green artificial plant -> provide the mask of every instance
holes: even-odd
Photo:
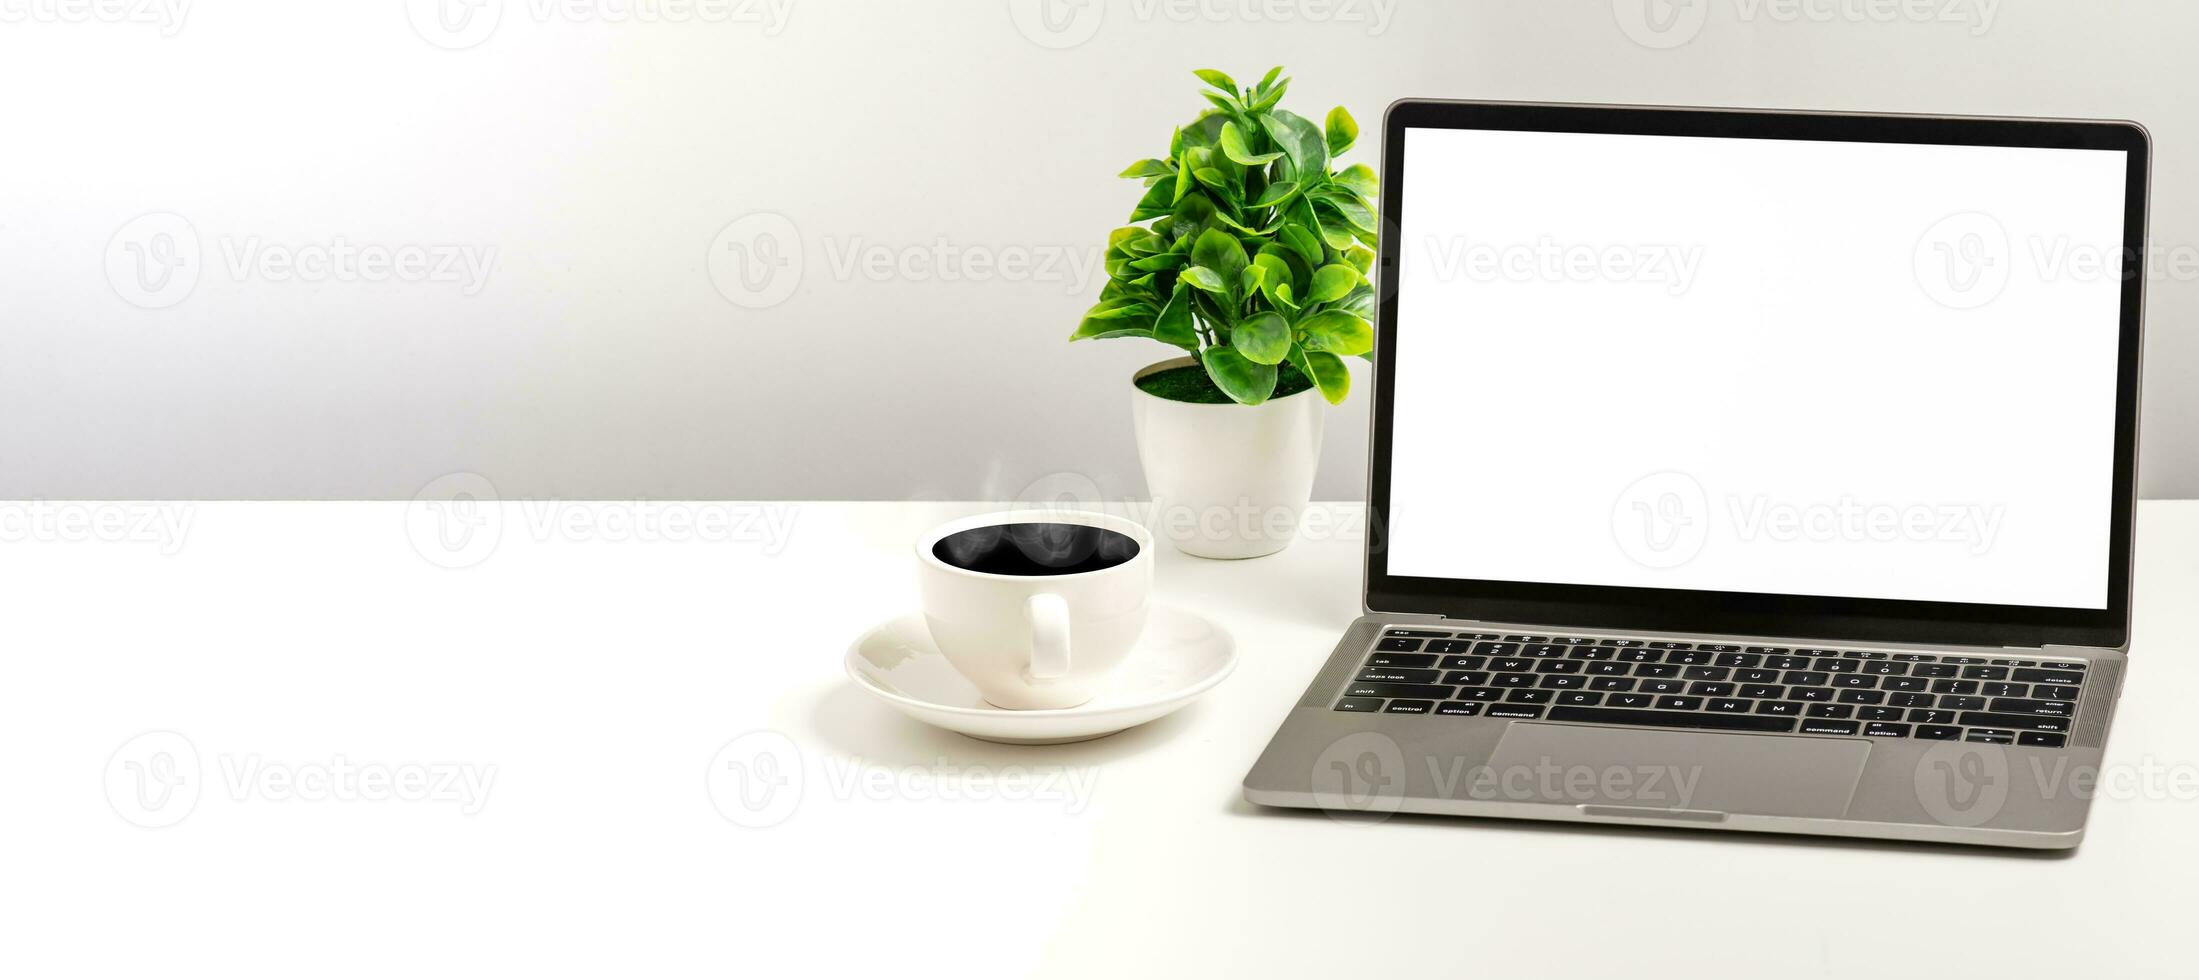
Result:
[[[1323,127],[1278,106],[1290,82],[1278,67],[1249,89],[1217,70],[1195,72],[1216,91],[1200,92],[1214,106],[1173,134],[1166,159],[1142,159],[1120,175],[1142,179],[1147,189],[1124,227],[1111,233],[1105,260],[1109,281],[1070,339],[1151,338],[1194,354],[1214,384],[1237,404],[1260,405],[1276,390],[1280,364],[1290,363],[1333,403],[1343,402],[1351,382],[1343,357],[1372,357],[1375,295],[1367,277],[1375,258],[1377,175],[1363,163],[1333,171],[1330,164],[1355,144],[1359,126],[1342,106],[1331,110]]]

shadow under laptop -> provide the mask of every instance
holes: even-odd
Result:
[[[1643,825],[1631,826],[1411,813],[1373,814],[1259,806],[1235,795],[1223,808],[1233,816],[1327,823],[1345,832],[1386,825],[1440,828],[1443,832],[1465,834],[1480,832],[1498,834],[1619,837],[1716,842],[1718,846],[1751,845],[1763,847],[1940,854],[2001,860],[2061,861],[2074,857],[2082,849],[2026,849],[1978,845],[1772,833],[1736,833],[1726,830]]]

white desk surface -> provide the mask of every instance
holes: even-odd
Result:
[[[912,604],[908,541],[930,523],[977,508],[937,504],[501,505],[496,548],[478,566],[446,571],[415,551],[404,503],[219,503],[150,511],[190,523],[180,539],[117,530],[151,505],[96,505],[117,524],[98,532],[54,504],[0,506],[0,773],[0,973],[15,976],[839,975],[844,976],[2189,976],[2186,936],[2199,895],[2199,551],[2199,501],[2143,504],[2134,664],[2085,846],[2067,856],[1714,833],[1404,818],[1369,825],[1242,804],[1238,781],[1356,611],[1357,540],[1302,541],[1280,556],[1240,564],[1162,556],[1160,596],[1221,621],[1240,642],[1241,668],[1197,706],[1140,730],[1076,746],[1009,748],[921,727],[849,686],[840,661],[851,636]],[[795,808],[777,825],[753,829],[726,819],[706,789],[705,772],[728,741],[758,729],[784,734],[802,758]],[[170,827],[176,809],[147,809],[130,797],[153,730],[182,734],[199,769],[197,802]],[[331,799],[359,773],[492,776],[484,795],[428,790],[426,799]],[[749,512],[792,519],[782,549],[732,519]]]

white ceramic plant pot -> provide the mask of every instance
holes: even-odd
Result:
[[[1190,555],[1218,559],[1246,559],[1279,552],[1293,540],[1310,497],[1319,458],[1327,402],[1312,388],[1255,406],[1187,403],[1160,398],[1139,389],[1133,382],[1151,373],[1198,363],[1185,357],[1150,365],[1132,376],[1133,422],[1148,489],[1156,504],[1150,530]]]

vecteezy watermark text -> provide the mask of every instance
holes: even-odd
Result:
[[[197,512],[191,503],[151,503],[56,501],[0,501],[0,544],[106,543],[154,546],[163,557],[181,552]]]
[[[193,0],[0,0],[0,25],[41,24],[115,24],[154,27],[161,37],[174,37],[184,28]]]
[[[517,9],[536,24],[665,25],[683,26],[742,25],[757,27],[766,37],[776,37],[787,28],[795,0],[405,0],[406,15],[416,35],[436,46],[455,51],[476,46],[490,39],[504,23],[507,6]]]
[[[1725,494],[1717,498],[1722,507],[1713,505],[1713,495],[1688,473],[1668,471],[1643,476],[1615,495],[1610,516],[1613,540],[1628,557],[1644,567],[1670,570],[1692,561],[1705,548],[1720,517],[1725,519],[1725,539],[1741,542],[1768,541],[1780,543],[1857,544],[1923,543],[1961,548],[1972,556],[1985,554],[1994,547],[2006,517],[2006,504],[1978,502],[1872,502],[1845,494],[1817,500],[1785,500],[1765,494]]]
[[[104,772],[106,795],[116,814],[137,827],[157,829],[178,824],[195,812],[211,789],[231,803],[442,804],[465,816],[478,815],[486,805],[497,775],[496,765],[472,763],[356,761],[341,753],[325,759],[293,760],[270,759],[258,753],[219,753],[211,780],[192,740],[171,730],[144,733],[123,743],[110,758]]]
[[[1738,23],[1952,26],[1975,38],[1989,32],[1996,20],[2001,0],[1611,0],[1614,20],[1626,37],[1649,49],[1672,49],[1688,43],[1701,32],[1714,8],[1730,10],[1730,19]]]
[[[455,287],[463,296],[476,296],[485,286],[500,257],[495,245],[448,243],[402,243],[356,242],[341,234],[322,241],[272,241],[255,234],[223,234],[215,237],[213,269],[233,282],[378,284],[387,283]],[[123,225],[110,239],[104,254],[104,270],[115,293],[127,303],[146,309],[163,309],[179,305],[193,294],[207,268],[205,243],[192,222],[172,212],[146,214]]]
[[[705,501],[567,501],[555,499],[522,499],[507,507],[491,481],[477,473],[463,472],[443,475],[425,485],[405,509],[405,532],[416,553],[433,564],[446,569],[470,568],[488,560],[497,550],[514,516],[521,531],[534,541],[600,542],[616,544],[721,543],[754,547],[766,555],[777,555],[789,546],[802,509],[798,504],[754,504]]]
[[[1332,28],[1342,25],[1355,25],[1370,37],[1384,34],[1392,24],[1399,0],[1131,0],[1115,3],[1116,13],[1139,23],[1282,24],[1300,23]],[[1093,39],[1106,21],[1111,0],[1009,0],[1009,12],[1018,32],[1034,44],[1056,50],[1075,47]]]
[[[957,242],[942,236],[923,243],[886,243],[861,235],[826,236],[821,241],[825,273],[838,283],[871,282],[1058,283],[1066,294],[1088,294],[1103,272],[1105,250],[1097,245],[995,244]],[[768,309],[791,299],[812,266],[803,231],[789,216],[760,212],[744,215],[722,227],[709,244],[704,268],[714,288],[726,301],[748,309]]]
[[[953,762],[942,757],[927,765],[884,765],[856,756],[828,754],[811,759],[788,735],[764,729],[733,738],[713,755],[704,781],[711,806],[730,823],[753,830],[773,826],[792,818],[818,789],[834,800],[939,804],[1017,804],[1053,807],[1068,817],[1081,814],[1092,804],[1099,773],[1096,767],[1073,767],[1045,764],[996,766]]]
[[[1657,244],[1604,244],[1562,243],[1546,236],[1530,243],[1493,243],[1453,236],[1426,239],[1423,273],[1436,281],[1490,283],[1653,283],[1674,296],[1688,291],[1701,268],[1704,250],[1701,245]]]

